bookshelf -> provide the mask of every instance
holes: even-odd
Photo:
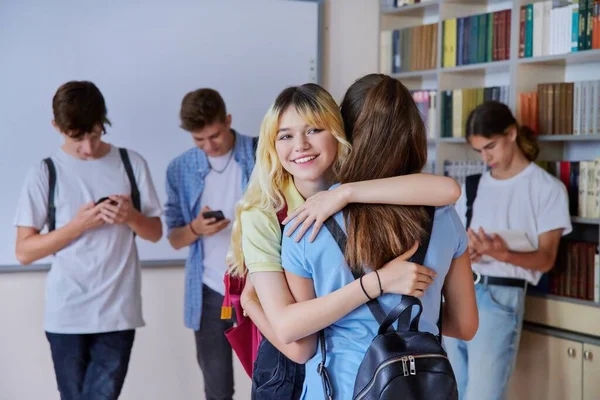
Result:
[[[540,84],[600,80],[600,48],[556,54],[556,47],[549,52],[538,48],[535,56],[520,57],[521,6],[539,2],[530,0],[423,0],[419,3],[392,9],[387,8],[388,0],[381,0],[379,24],[380,38],[380,71],[401,80],[410,90],[424,90],[437,91],[435,113],[435,127],[428,142],[429,159],[435,161],[435,173],[444,174],[444,161],[476,161],[480,158],[468,145],[464,137],[442,137],[442,92],[461,89],[500,87],[509,87],[504,99],[519,120],[521,109],[527,105],[521,104],[520,94],[537,91]],[[448,63],[444,56],[444,21],[475,16],[489,13],[496,13],[489,17],[491,22],[498,15],[505,20],[504,31],[494,31],[494,35],[504,32],[504,54],[496,55],[494,46],[492,57],[489,51],[470,53],[469,60],[474,62],[456,66],[458,59]],[[526,320],[559,329],[600,337],[600,304],[561,296],[540,294],[528,296]],[[425,70],[412,69],[389,74],[387,59],[383,56],[382,37],[390,31],[417,27],[421,25],[437,25],[437,43],[428,49],[435,54],[435,67]],[[600,155],[600,126],[594,134],[563,134],[559,129],[551,134],[540,133],[538,137],[541,151],[540,159],[548,161],[580,161],[597,159]],[[573,215],[572,219],[575,236],[584,236],[597,242],[600,235],[600,218],[585,218]],[[556,6],[566,6],[570,1],[554,2]],[[491,44],[478,42],[478,47]],[[532,53],[536,49],[531,41]],[[565,29],[560,32],[573,34]],[[483,16],[477,22],[483,24]],[[600,109],[600,104],[595,103],[596,108]]]

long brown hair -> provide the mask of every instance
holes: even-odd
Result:
[[[410,92],[402,83],[385,75],[377,74],[370,74],[356,81],[347,91],[342,102],[341,111],[348,140],[352,143],[353,149],[340,172],[340,182],[344,183],[378,179],[420,172],[426,163],[427,155],[426,131],[423,121]],[[428,217],[423,206],[400,206],[361,204],[351,204],[344,209],[344,214],[348,223],[348,237],[345,256],[349,266],[353,269],[359,271],[365,268],[379,269],[387,262],[398,256],[412,246],[414,242],[422,239],[425,233],[424,227]]]
[[[487,101],[474,109],[469,115],[466,124],[466,135],[467,139],[472,136],[482,136],[488,139],[496,135],[507,135],[510,127],[515,127],[517,131],[517,135],[516,142],[520,150],[529,161],[535,161],[539,153],[539,148],[536,137],[532,129],[526,126],[518,124],[509,107],[502,103],[495,101]]]

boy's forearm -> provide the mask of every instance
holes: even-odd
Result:
[[[178,250],[188,246],[195,242],[200,238],[197,236],[191,230],[189,225],[184,225],[184,226],[176,228],[171,229],[168,238],[171,245],[174,249]]]
[[[20,264],[27,265],[56,253],[64,248],[79,237],[81,234],[73,225],[68,224],[51,232],[43,234],[38,233],[17,241],[16,250],[16,256]]]
[[[162,223],[159,217],[148,217],[144,215],[136,210],[134,210],[131,220],[128,225],[137,235],[143,239],[153,242],[157,242],[162,236]]]

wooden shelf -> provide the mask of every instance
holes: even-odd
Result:
[[[463,144],[467,143],[466,138],[462,137],[453,137],[451,138],[438,138],[438,142],[441,143],[450,143]]]
[[[391,76],[396,79],[428,79],[437,78],[437,69],[431,69],[429,70],[410,71],[393,74]]]
[[[600,61],[600,49],[594,49],[592,50],[588,50],[562,54],[537,57],[524,58],[520,58],[517,60],[517,64],[545,64],[550,65],[581,64]]]
[[[572,141],[576,142],[583,141],[600,141],[600,135],[575,135],[569,134],[571,135],[541,135],[537,136],[538,141],[559,141],[568,142]]]
[[[530,322],[550,327],[591,335],[596,337],[600,336],[600,303],[540,293],[532,292],[526,297],[526,303],[524,320]]]
[[[445,73],[455,73],[488,72],[496,73],[501,72],[508,72],[510,69],[510,60],[505,60],[501,61],[497,61],[493,62],[472,64],[457,66],[456,67],[442,68],[438,71]]]
[[[586,218],[582,217],[572,216],[570,220],[574,223],[584,224],[595,225],[600,225],[600,218]]]
[[[437,8],[440,4],[442,0],[434,0],[432,1],[427,1],[415,4],[407,5],[401,7],[395,8],[382,8],[380,12],[385,15],[412,16],[419,15],[426,9],[432,9]]]

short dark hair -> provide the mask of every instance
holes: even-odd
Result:
[[[220,94],[215,90],[207,88],[203,88],[187,93],[183,98],[180,112],[181,128],[189,132],[194,132],[202,129],[207,126],[217,122],[225,122],[227,113],[224,101]]]
[[[105,132],[105,124],[112,125],[107,117],[107,110],[104,98],[97,86],[93,83],[88,81],[69,81],[59,87],[53,98],[53,103],[52,101],[54,120],[60,131],[72,138],[77,139],[88,133],[92,132],[96,126],[101,126],[104,134]]]

